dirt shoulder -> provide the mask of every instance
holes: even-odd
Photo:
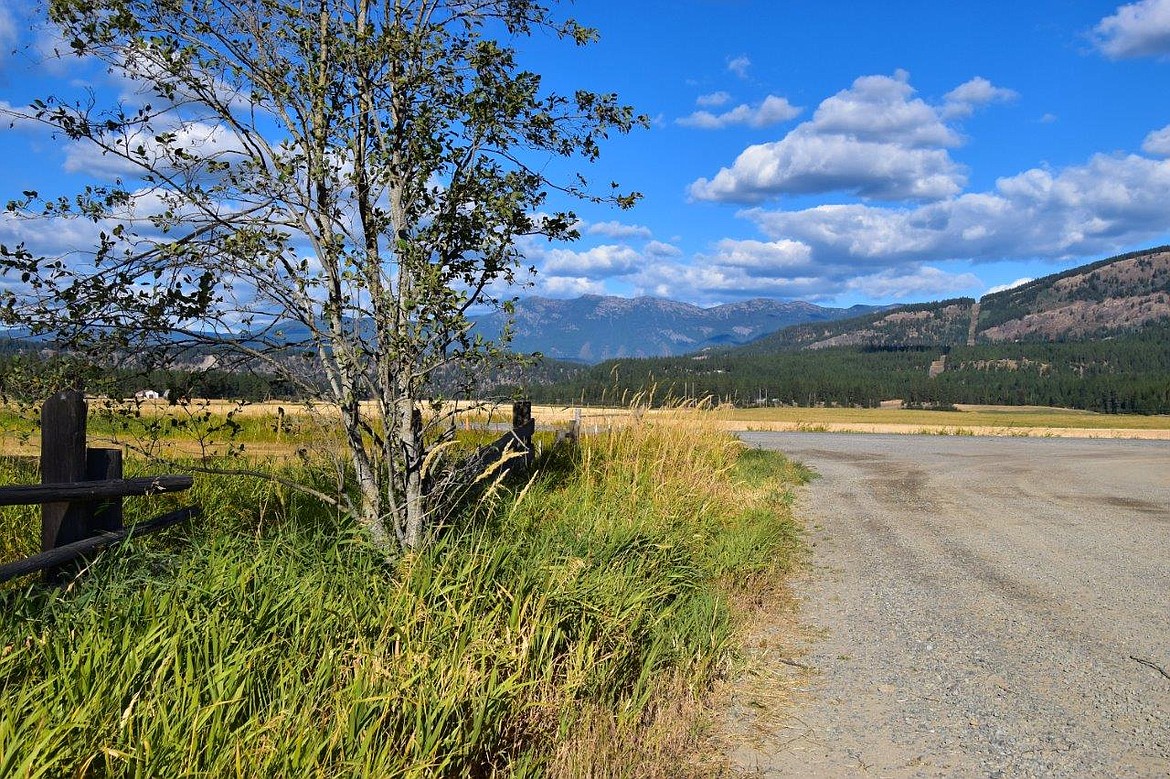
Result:
[[[1160,672],[1170,668],[1170,448],[1156,441],[744,433],[748,444],[779,449],[815,468],[819,474],[800,502],[813,548],[813,569],[797,586],[799,636],[788,613],[753,638],[754,669],[738,681],[726,728],[730,757],[747,775],[928,777],[959,776],[1165,776],[1170,774],[1170,680]],[[757,696],[777,674],[787,678],[795,697],[787,706]]]

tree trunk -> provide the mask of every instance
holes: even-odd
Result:
[[[403,478],[404,484],[405,524],[404,545],[409,548],[416,548],[421,542],[424,528],[425,508],[421,467],[422,461],[421,418],[414,405],[413,399],[408,396],[401,400],[400,434],[404,452]]]

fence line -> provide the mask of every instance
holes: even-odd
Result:
[[[200,506],[192,505],[128,527],[123,527],[122,501],[125,497],[144,496],[183,491],[191,488],[194,479],[186,474],[123,479],[122,451],[117,449],[90,448],[86,446],[87,405],[81,391],[71,390],[52,395],[42,407],[40,467],[43,484],[0,487],[0,506],[41,504],[41,553],[0,566],[0,582],[43,570],[47,582],[57,582],[64,573],[66,564],[135,535],[152,532],[190,519],[201,514]]]
[[[42,407],[42,441],[40,463],[43,484],[0,487],[0,506],[42,505],[42,552],[1,566],[0,582],[43,570],[47,582],[59,581],[68,563],[133,536],[150,533],[200,516],[201,507],[193,505],[123,528],[122,500],[126,497],[157,495],[185,491],[193,486],[193,477],[184,474],[123,479],[122,452],[118,450],[86,447],[87,404],[81,391],[65,391],[50,397]],[[533,439],[535,425],[529,400],[512,403],[512,428],[494,442],[478,449],[468,462],[470,468],[481,470],[502,459],[501,472],[532,465],[534,454]],[[521,456],[505,457],[515,452]]]

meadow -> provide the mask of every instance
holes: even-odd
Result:
[[[721,405],[698,412],[708,418],[706,423],[724,430],[756,430],[922,434],[967,434],[1017,436],[1062,436],[1091,437],[1098,436],[1170,439],[1170,416],[1105,414],[1082,410],[1033,406],[959,405],[950,411],[907,409],[890,406],[879,408],[824,407],[779,407],[739,408],[728,405]],[[532,412],[539,420],[565,425],[579,413],[585,430],[599,430],[628,423],[632,416],[629,409],[610,407],[539,406]],[[661,414],[665,420],[676,418],[671,408],[643,412],[652,416]]]
[[[45,589],[29,579],[0,586],[0,777],[79,776],[706,776],[719,771],[718,757],[707,754],[703,729],[711,687],[734,670],[739,638],[761,606],[782,597],[785,576],[803,557],[800,530],[790,508],[794,489],[809,473],[775,454],[749,450],[717,428],[711,415],[678,410],[674,415],[629,415],[629,423],[560,448],[544,433],[534,474],[487,489],[419,552],[387,559],[350,521],[280,483],[198,473],[192,497],[204,506],[203,520],[105,552],[64,588]],[[256,408],[233,418],[241,450],[216,455],[327,490],[338,489],[336,471],[315,441],[310,418],[284,413],[281,426]],[[0,560],[18,556],[36,542],[35,510],[13,509],[0,518]],[[153,436],[181,456],[191,435],[161,413],[136,418]],[[0,483],[35,479],[34,462],[11,454],[0,458]],[[95,415],[92,438],[126,439],[130,429]],[[193,428],[196,434],[225,424],[219,408]],[[160,469],[130,452],[128,474]],[[179,498],[152,498],[150,513]]]

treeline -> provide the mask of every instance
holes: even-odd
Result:
[[[547,386],[534,384],[524,389],[538,402],[609,402],[654,388],[657,397],[691,398],[709,396],[739,405],[832,405],[870,407],[894,397],[915,405],[940,406],[957,403],[1064,406],[1110,413],[1170,414],[1170,327],[1100,341],[1042,342],[932,348],[919,346],[868,348],[844,347],[766,355],[742,355],[731,352],[672,358],[611,361],[586,369],[571,379]],[[945,371],[933,379],[928,374],[931,364],[945,355]]]
[[[121,398],[132,398],[141,393],[153,392],[174,402],[189,398],[229,399],[259,402],[270,400],[295,400],[299,397],[295,387],[275,376],[256,372],[215,369],[190,369],[146,370],[127,368],[111,368],[86,363],[80,356],[42,356],[31,350],[21,350],[8,345],[0,345],[0,396],[3,400],[38,401],[64,386],[84,386],[87,392]]]

